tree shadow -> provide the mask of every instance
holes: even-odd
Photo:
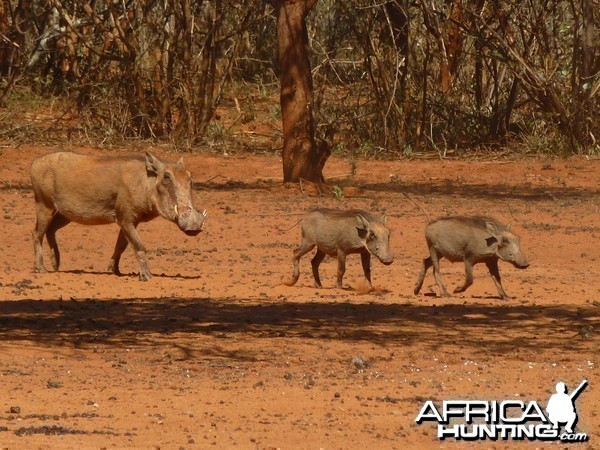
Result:
[[[418,182],[386,183],[367,183],[361,186],[366,190],[378,192],[392,192],[422,195],[450,195],[460,197],[501,200],[506,199],[533,200],[541,200],[571,198],[586,198],[592,195],[598,195],[600,190],[577,187],[551,186],[535,186],[498,183],[494,184],[488,183],[472,183],[464,184],[445,179],[428,182]]]
[[[80,346],[99,343],[119,346],[144,345],[158,341],[165,342],[173,333],[188,334],[191,340],[203,335],[221,339],[225,348],[213,350],[232,359],[249,359],[226,346],[227,337],[245,341],[267,339],[298,338],[302,340],[366,341],[381,346],[425,346],[435,349],[447,346],[457,346],[469,353],[488,352],[504,354],[518,349],[539,351],[559,348],[566,352],[578,352],[599,339],[597,331],[587,341],[578,335],[578,330],[591,327],[600,319],[598,308],[587,307],[486,304],[444,304],[437,306],[408,303],[401,304],[326,302],[292,302],[266,298],[259,303],[252,299],[164,298],[147,299],[57,300],[0,300],[0,341],[28,340],[41,343]]]
[[[488,183],[461,183],[448,179],[441,178],[436,180],[389,182],[374,183],[351,179],[336,180],[335,184],[341,187],[350,186],[356,186],[365,191],[393,193],[403,193],[419,195],[449,195],[463,197],[500,200],[505,199],[536,200],[575,198],[587,198],[592,195],[598,195],[600,190],[592,188],[557,186],[532,186],[528,184]],[[268,191],[281,188],[282,183],[262,180],[254,182],[248,182],[229,180],[225,183],[205,182],[196,182],[192,185],[195,190],[218,191],[251,190],[261,190]],[[364,197],[370,197],[365,192]]]
[[[586,198],[600,194],[600,189],[578,187],[552,186],[532,186],[527,184],[489,183],[461,183],[448,179],[441,178],[437,180],[410,181],[378,183],[362,182],[353,179],[339,180],[334,183],[342,187],[350,185],[357,186],[366,191],[396,193],[403,193],[419,195],[449,195],[474,198],[497,199],[539,200],[573,198]],[[263,180],[252,182],[247,182],[236,180],[228,180],[223,183],[210,181],[193,183],[193,190],[212,191],[251,191],[256,190],[269,191],[281,188],[282,182]],[[5,182],[0,184],[0,190],[18,190],[27,193],[33,189],[29,183],[11,183]],[[328,184],[333,185],[333,181]]]

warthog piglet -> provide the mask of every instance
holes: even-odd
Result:
[[[319,266],[326,255],[337,258],[338,262],[337,281],[337,287],[341,289],[345,268],[346,256],[355,253],[360,254],[364,275],[370,289],[371,285],[371,255],[376,256],[384,265],[392,264],[394,257],[389,248],[390,232],[385,223],[385,218],[381,220],[369,212],[361,210],[350,210],[316,209],[307,213],[301,220],[301,244],[293,251],[293,274],[291,279],[283,284],[291,286],[299,280],[299,262],[301,257],[317,246],[317,251],[311,262],[314,281],[317,288],[322,288],[319,273]]]
[[[433,266],[435,280],[443,296],[449,296],[441,280],[439,261],[444,257],[453,262],[464,261],[466,274],[466,278],[463,285],[455,289],[454,293],[464,292],[473,282],[473,265],[483,262],[486,264],[502,299],[509,299],[502,286],[498,266],[499,259],[512,263],[516,267],[522,269],[527,268],[529,264],[525,256],[521,253],[519,238],[510,231],[510,227],[503,225],[491,217],[476,216],[472,217],[454,216],[440,218],[433,221],[426,226],[425,234],[430,255],[423,260],[423,266],[418,280],[414,290],[415,295],[419,293],[428,269]]]

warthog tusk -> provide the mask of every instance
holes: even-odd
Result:
[[[176,205],[175,204],[174,209],[175,214],[176,216],[180,215],[178,213],[178,206]]]
[[[204,210],[203,209],[202,214],[204,217],[207,217],[207,212],[208,211]]]

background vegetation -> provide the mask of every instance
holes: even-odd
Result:
[[[591,154],[600,152],[600,56],[597,31],[600,3],[596,0],[525,0],[518,2],[495,0],[319,0],[308,18],[309,47],[314,84],[314,109],[318,139],[325,139],[333,150],[354,157],[399,157],[425,153],[443,156],[458,151],[513,151],[560,154]],[[0,139],[21,141],[67,139],[95,145],[112,144],[128,139],[151,139],[191,150],[218,138],[232,149],[248,148],[246,135],[231,132],[250,123],[279,119],[276,16],[269,1],[249,0],[107,0],[2,0],[0,10]],[[220,116],[219,106],[236,111],[226,124]],[[275,151],[282,143],[276,130],[267,145]]]

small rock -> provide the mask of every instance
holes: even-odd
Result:
[[[362,370],[366,367],[366,363],[360,356],[356,356],[352,359],[352,363],[357,369]]]
[[[21,410],[22,409],[18,406],[13,406],[11,407],[9,412],[13,414],[20,414]]]
[[[53,380],[48,380],[47,385],[48,388],[59,388],[63,386],[63,383],[59,381]]]

